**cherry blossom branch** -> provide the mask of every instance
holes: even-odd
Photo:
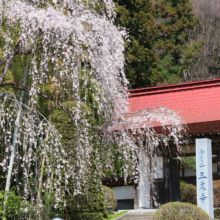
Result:
[[[35,49],[26,49],[22,48],[22,41],[19,41],[14,50],[12,53],[6,55],[0,62],[0,66],[1,66],[6,63],[5,67],[3,69],[2,73],[0,77],[0,83],[3,82],[4,79],[15,56],[21,54],[30,54],[34,52],[43,48],[43,46],[36,47]]]
[[[121,117],[118,121],[117,117],[115,120],[114,118],[106,122],[101,126],[99,127],[95,127],[86,125],[83,123],[81,123],[79,119],[76,122],[82,124],[86,127],[92,129],[92,130],[97,132],[101,138],[103,135],[103,131],[112,126],[114,122],[122,122],[127,124],[128,125],[136,124],[136,122],[131,121],[127,120],[123,120]],[[67,108],[57,99],[51,96],[49,96],[41,92],[37,92],[37,95],[54,102],[54,103],[58,104],[65,113],[70,117],[73,122],[75,122],[76,119],[75,118],[71,111]],[[28,93],[31,91],[27,88],[18,84],[18,83],[11,81],[7,82],[0,83],[0,87],[10,85],[17,89],[22,90]],[[162,137],[166,137],[166,135],[162,134],[154,133],[153,135],[149,135],[149,136]],[[171,112],[167,112],[159,111],[157,112],[160,113],[171,115]],[[151,113],[147,112],[145,114],[141,115],[135,115],[138,116],[145,116]],[[143,109],[142,111],[143,113],[143,110],[148,111],[153,110],[151,109]],[[131,116],[135,116],[132,112],[131,115]],[[126,115],[125,113],[125,117],[128,117],[127,113]],[[138,112],[140,112],[139,110]],[[127,129],[129,130],[131,129]],[[130,131],[126,131],[128,132]]]
[[[60,106],[63,111],[68,114],[72,121],[73,121],[74,123],[75,119],[73,115],[70,110],[63,105],[60,101],[53,97],[40,92],[37,92],[37,96],[38,95],[51,101],[52,101]],[[6,86],[10,85],[17,89],[24,91],[28,93],[31,91],[27,88],[22,86],[15,82],[11,81],[7,82],[0,83],[0,87],[2,86]],[[105,126],[100,127],[102,128],[97,128],[89,126],[85,126],[92,129],[95,131],[99,132],[104,129],[103,128],[107,126],[108,123],[109,125],[109,122],[105,124]],[[77,122],[80,123],[79,119]]]
[[[41,92],[37,92],[37,95],[54,102],[54,103],[58,104],[61,108],[71,119],[74,123],[75,119],[74,116],[71,111],[67,108],[57,99],[51,96],[49,96]],[[77,120],[77,124],[78,123],[82,124],[88,128],[92,129],[92,130],[97,132],[101,138],[102,134],[104,130],[105,130],[109,127],[113,125],[113,122],[119,121],[116,119],[112,119],[108,121],[101,126],[100,127],[96,127],[85,125],[85,124],[80,122],[80,120]],[[24,91],[28,93],[31,91],[27,88],[23,86],[22,86],[15,82],[10,81],[8,82],[4,82],[0,84],[0,88],[2,86],[6,86],[10,85],[17,89]],[[166,135],[162,134],[154,134],[154,136],[163,137],[167,136]],[[133,124],[133,122],[130,122],[120,119],[120,122],[129,123],[129,124]],[[153,136],[152,134],[151,136]]]

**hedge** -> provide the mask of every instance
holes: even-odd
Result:
[[[110,214],[117,206],[117,201],[116,196],[114,190],[112,190],[112,189],[108,187],[103,185],[102,187],[102,191],[104,195],[105,200],[104,201],[105,206]]]
[[[195,185],[189,184],[182,181],[180,181],[180,201],[183,202],[194,204],[196,205],[197,203],[197,189]]]
[[[163,205],[155,212],[153,216],[153,220],[197,220],[211,220],[211,219],[207,213],[200,208],[195,205],[187,203],[177,202],[171,202],[173,203],[168,203]]]

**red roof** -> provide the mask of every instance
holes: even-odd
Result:
[[[189,133],[199,133],[216,132],[220,131],[220,79],[216,79],[214,80],[210,80],[194,82],[164,86],[153,87],[138,89],[130,90],[131,94],[129,95],[130,111],[134,112],[144,108],[150,108],[158,106],[166,107],[171,109],[178,113],[183,119],[187,124],[189,128]]]

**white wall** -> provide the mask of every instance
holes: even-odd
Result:
[[[111,188],[113,189],[116,195],[117,200],[128,199],[134,199],[134,186],[119,186]]]
[[[189,169],[185,169],[184,173],[185,171],[184,175],[185,177],[196,176],[196,170]],[[213,173],[217,173],[217,163],[213,163],[212,165],[212,169]],[[180,170],[180,177],[182,177],[182,170]]]

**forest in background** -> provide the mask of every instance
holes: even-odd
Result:
[[[116,23],[127,28],[130,37],[126,44],[126,74],[133,88],[138,88],[159,85],[163,85],[218,78],[219,76],[219,52],[219,30],[220,16],[218,12],[220,8],[220,4],[218,0],[208,2],[204,0],[199,1],[195,0],[178,0],[174,1],[168,0],[161,1],[141,0],[135,0],[131,1],[125,0],[116,1],[117,9],[117,16]]]

